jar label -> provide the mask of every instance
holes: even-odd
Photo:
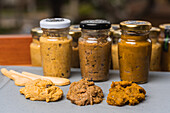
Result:
[[[163,45],[163,51],[169,52],[168,51],[169,44],[170,34],[170,29],[165,29],[165,39]]]

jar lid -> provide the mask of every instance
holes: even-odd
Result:
[[[37,39],[41,36],[43,32],[40,27],[34,27],[36,28],[32,28],[31,31],[32,37]]]
[[[44,19],[40,21],[40,26],[41,28],[50,29],[60,29],[69,27],[71,22],[69,19],[63,18],[46,18],[48,19]]]
[[[81,37],[81,29],[79,25],[71,25],[70,28],[69,35],[71,35],[73,39],[73,41],[77,41],[76,42],[79,40],[77,39]]]
[[[156,27],[152,27],[150,31],[149,36],[151,38],[158,38],[158,37],[160,33],[160,29]]]
[[[158,27],[152,27],[150,30],[150,32],[158,32],[159,34],[160,30]]]
[[[43,32],[40,27],[35,27],[31,29],[31,33],[35,33],[42,34]]]
[[[168,29],[170,29],[170,23],[165,23],[167,24],[163,24],[159,25],[159,28],[163,30]]]
[[[71,25],[70,27],[70,31],[77,32],[81,32],[81,30],[80,25]]]
[[[72,25],[71,24],[70,29],[81,30],[80,25],[76,24],[77,25]]]
[[[136,20],[127,20],[129,21],[124,21],[120,23],[120,28],[123,30],[135,31],[146,30],[150,30],[152,26],[150,22],[146,21]]]
[[[120,25],[118,24],[111,24],[111,26],[110,30],[116,30],[120,29]]]
[[[110,21],[100,19],[96,19],[94,20],[85,20],[80,22],[80,28],[85,29],[95,30],[108,29],[112,26],[111,25]]]

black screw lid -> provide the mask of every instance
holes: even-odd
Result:
[[[80,22],[80,28],[85,29],[95,30],[108,29],[112,26],[111,25],[110,21],[100,19],[96,19],[94,20],[84,20]]]

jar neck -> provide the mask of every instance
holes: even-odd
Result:
[[[69,33],[69,28],[59,29],[44,29],[43,27],[42,31],[43,29],[43,37],[49,37],[53,38],[58,37],[67,37],[67,36]]]
[[[152,43],[157,43],[158,41],[158,39],[159,35],[153,35],[149,34],[149,38],[151,39]]]
[[[118,44],[118,42],[119,38],[113,38],[115,39],[111,39],[113,40],[113,44]]]
[[[150,38],[152,42],[153,43],[157,43],[158,41],[158,39],[156,38]]]
[[[149,37],[149,31],[148,30],[136,31],[130,31],[122,30],[122,33],[121,38],[125,40],[129,40],[140,41],[147,40]]]
[[[96,39],[101,38],[107,38],[108,37],[109,29],[99,30],[92,30],[82,29],[82,37],[85,38],[98,38]]]

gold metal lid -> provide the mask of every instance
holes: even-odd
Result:
[[[152,27],[150,31],[149,36],[151,38],[158,38],[158,37],[160,33],[160,29],[157,27]]]
[[[78,38],[82,37],[81,36],[81,29],[79,25],[71,25],[70,28],[69,35],[71,35],[73,39],[73,41],[78,42]]]
[[[151,32],[155,32],[159,33],[160,31],[161,30],[157,27],[152,27],[150,31]]]
[[[159,25],[159,27],[161,30],[170,29],[170,23],[165,23],[167,24],[163,24]]]
[[[43,32],[40,27],[34,27],[36,28],[32,28],[31,31],[32,37],[37,39],[38,38],[42,35]]]
[[[81,29],[79,25],[71,25],[70,28],[70,30],[74,30],[81,31]]]
[[[120,27],[122,30],[135,31],[146,30],[150,30],[152,26],[150,22],[146,21],[136,20],[127,20],[129,21],[124,21],[120,23]]]
[[[110,30],[116,30],[120,29],[120,25],[118,24],[111,24],[111,26]]]

